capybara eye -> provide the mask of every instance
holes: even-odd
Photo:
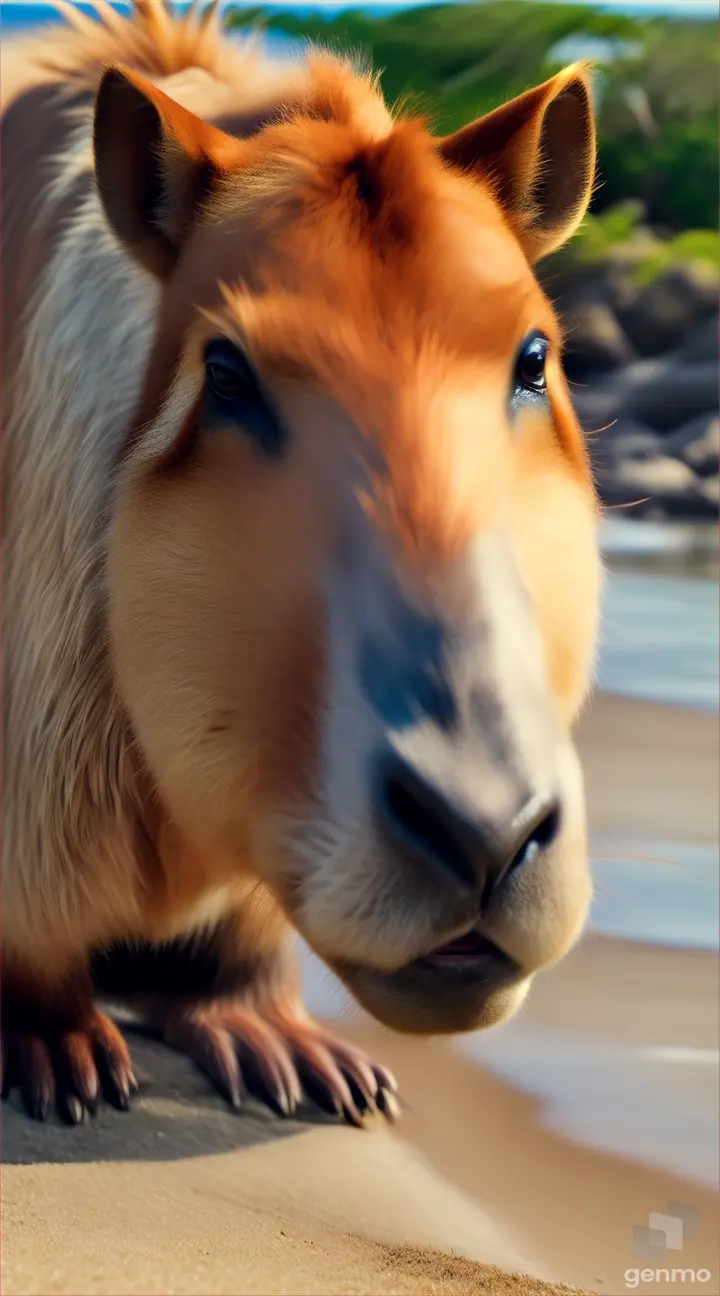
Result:
[[[285,439],[281,420],[270,394],[262,385],[250,362],[241,349],[226,338],[211,339],[206,346],[204,356],[206,382],[205,387],[205,419],[208,426],[235,426],[248,436],[257,447],[267,455],[276,456],[282,451]]]
[[[515,387],[516,392],[526,391],[535,394],[543,394],[546,389],[546,376],[545,369],[549,343],[547,338],[541,333],[536,331],[528,335],[523,343],[519,353],[516,366]]]
[[[239,398],[252,398],[258,391],[258,383],[248,361],[239,348],[224,338],[208,342],[205,352],[205,366],[207,386],[212,395],[221,401],[233,401]]]

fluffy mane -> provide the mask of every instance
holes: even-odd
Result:
[[[100,21],[90,18],[67,0],[52,0],[53,6],[67,21],[70,29],[58,29],[46,43],[41,58],[47,68],[78,85],[93,85],[99,67],[115,62],[124,63],[149,76],[168,76],[190,68],[202,69],[223,83],[231,84],[239,74],[248,72],[248,61],[261,62],[258,44],[250,38],[243,42],[231,43],[224,38],[216,0],[202,7],[196,1],[183,13],[165,0],[134,0],[129,15],[120,14],[105,0],[89,0]]]
[[[219,14],[219,0],[211,0],[204,5],[195,0],[184,11],[167,0],[132,0],[129,14],[118,13],[107,0],[88,0],[98,18],[92,19],[67,0],[51,0],[53,7],[69,25],[43,31],[41,39],[32,41],[34,58],[50,75],[62,78],[74,92],[95,89],[99,73],[110,64],[123,64],[155,81],[189,71],[205,73],[219,86],[230,87],[241,101],[264,100],[268,89],[278,89],[278,111],[286,118],[300,112],[309,119],[348,125],[354,118],[369,127],[379,114],[387,125],[389,118],[378,89],[378,78],[365,67],[361,59],[334,55],[318,46],[309,47],[306,56],[291,60],[271,59],[257,36],[229,39]]]

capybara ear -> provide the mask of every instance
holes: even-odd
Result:
[[[119,66],[111,68],[103,76],[96,99],[94,126],[95,179],[110,227],[136,260],[159,278],[166,278],[171,272],[193,220],[218,175],[238,147],[238,142],[188,111],[139,74]]]
[[[592,191],[596,156],[595,133],[587,64],[573,64],[541,84],[440,141],[440,152],[448,163],[489,180],[531,264],[560,246],[575,232],[587,208]]]

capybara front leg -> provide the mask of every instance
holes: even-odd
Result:
[[[247,911],[225,917],[215,928],[153,948],[125,947],[98,966],[98,983],[115,996],[127,997],[166,1042],[191,1056],[233,1107],[240,1107],[248,1094],[260,1099],[280,1115],[291,1116],[305,1099],[355,1125],[375,1110],[393,1121],[398,1113],[397,1083],[387,1069],[372,1062],[363,1051],[312,1020],[302,1004],[297,966],[284,941],[284,923],[259,949]]]
[[[398,1116],[397,1084],[388,1069],[373,1063],[363,1051],[343,1041],[313,1021],[304,1011],[296,1012],[281,1004],[259,1007],[242,997],[183,1007],[169,1012],[162,1031],[167,1043],[189,1054],[234,1107],[240,1107],[246,1094],[259,1098],[281,1116],[293,1115],[304,1098],[316,1104],[320,1109],[358,1126],[372,1112],[379,1112],[392,1121]]]
[[[128,1048],[119,1030],[93,1003],[90,980],[83,968],[53,977],[12,965],[3,968],[2,987],[2,1099],[18,1088],[27,1113],[35,1120],[45,1120],[53,1106],[66,1123],[75,1125],[95,1109],[102,1098],[120,1110],[126,1110],[137,1087]]]

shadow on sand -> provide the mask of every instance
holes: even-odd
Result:
[[[2,1162],[6,1164],[53,1164],[112,1161],[163,1161],[237,1150],[306,1134],[315,1126],[341,1123],[309,1106],[294,1120],[284,1120],[251,1098],[240,1112],[233,1112],[188,1058],[125,1027],[141,1089],[129,1113],[120,1112],[104,1104],[93,1118],[76,1127],[65,1126],[54,1112],[42,1124],[27,1117],[17,1090],[2,1105]]]

